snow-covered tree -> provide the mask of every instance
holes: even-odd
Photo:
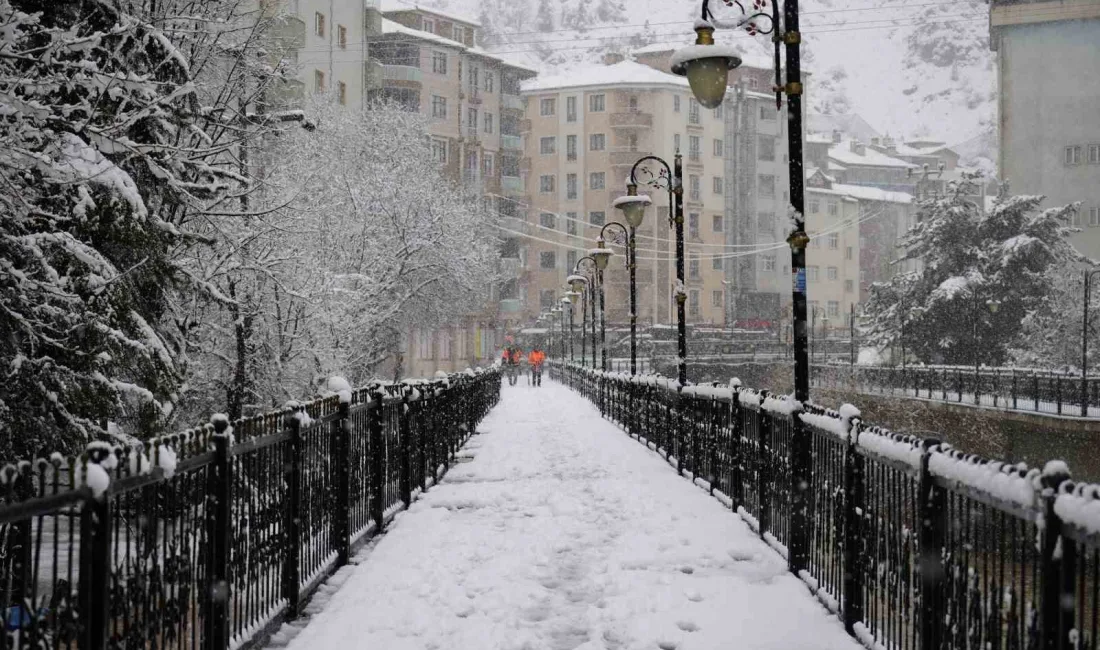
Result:
[[[968,175],[962,182],[951,182],[944,196],[923,201],[918,212],[918,224],[902,239],[903,260],[920,260],[920,271],[899,274],[887,283],[876,283],[865,309],[867,336],[882,348],[903,337],[905,346],[925,362],[1001,364],[1007,359],[1009,348],[1019,340],[1023,318],[1041,307],[1052,289],[1052,270],[1080,259],[1067,238],[1074,231],[1069,224],[1074,205],[1040,210],[1041,196],[1018,196],[999,199],[984,215],[976,201],[977,175]]]
[[[1013,361],[1022,366],[1076,371],[1080,369],[1081,359],[1082,331],[1084,327],[1084,273],[1095,268],[1090,262],[1082,262],[1054,268],[1050,272],[1050,292],[1038,308],[1025,316],[1021,337],[1012,351]],[[1089,338],[1088,361],[1090,369],[1097,369],[1100,365],[1100,345],[1096,344],[1097,325],[1100,321],[1100,290],[1094,277],[1090,290],[1088,334]]]
[[[539,0],[538,8],[535,20],[535,26],[538,31],[547,33],[554,31],[554,18],[553,11],[550,5],[551,0]]]

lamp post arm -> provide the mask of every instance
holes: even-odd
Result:
[[[624,238],[629,239],[629,232],[626,226],[616,221],[612,221],[605,224],[601,230],[599,236],[601,239],[605,239],[604,235],[609,227],[616,226],[623,231]]]

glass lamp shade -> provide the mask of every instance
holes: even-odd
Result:
[[[628,195],[617,198],[613,202],[613,207],[622,211],[626,222],[633,228],[639,227],[643,221],[646,207],[651,204],[651,199],[647,196]]]
[[[568,291],[567,294],[569,302],[573,305],[575,305],[579,299],[582,294],[578,291]]]
[[[686,76],[695,97],[700,104],[709,109],[716,108],[721,104],[726,92],[729,71],[739,66],[742,61],[731,47],[716,45],[713,38],[714,26],[706,22],[698,22],[695,28],[697,35],[696,43],[676,51],[669,62],[673,74]]]
[[[588,254],[595,262],[596,266],[599,271],[603,271],[607,268],[609,261],[613,254],[612,250],[604,247],[602,239],[601,241],[600,239],[598,248],[589,249]]]
[[[587,283],[587,278],[581,275],[574,274],[567,277],[566,282],[570,285],[573,292],[580,293]]]

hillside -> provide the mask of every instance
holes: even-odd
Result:
[[[988,131],[993,117],[993,53],[989,50],[986,28],[987,5],[981,0],[969,0],[905,3],[895,0],[803,0],[802,17],[807,67],[814,75],[808,98],[811,109],[828,113],[859,112],[881,132],[903,137],[919,136],[954,142],[968,140]],[[598,60],[606,52],[623,52],[652,43],[685,43],[692,37],[691,24],[700,5],[699,0],[419,0],[418,4],[474,17],[483,24],[488,49],[545,72],[559,73],[577,65]],[[718,33],[719,41],[736,43],[748,56],[769,56],[770,38],[723,30]],[[714,1],[720,17],[732,17],[734,11]]]

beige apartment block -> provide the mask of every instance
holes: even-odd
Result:
[[[806,187],[806,229],[811,238],[807,251],[807,279],[808,315],[812,318],[815,311],[817,333],[848,328],[853,310],[858,315],[860,268],[860,245],[859,222],[861,214],[859,201],[839,190],[820,187]]]

